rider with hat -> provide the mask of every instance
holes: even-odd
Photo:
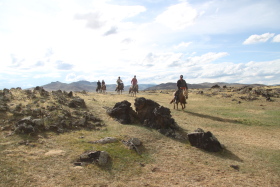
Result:
[[[180,91],[187,89],[188,89],[186,81],[183,79],[183,75],[180,75],[180,78],[177,82],[177,88],[178,88],[176,92],[175,93],[174,98],[171,100],[170,104],[171,103],[177,100],[179,95]]]
[[[183,75],[180,75],[180,78],[177,82],[177,83],[178,90],[182,89],[180,90],[188,89],[186,81],[183,79]]]
[[[116,92],[118,88],[122,83],[123,85],[123,82],[120,78],[119,76],[116,82],[117,82],[117,85],[115,90]]]

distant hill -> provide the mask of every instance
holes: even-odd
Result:
[[[68,83],[62,83],[58,81],[56,82],[52,82],[48,84],[41,86],[47,91],[53,91],[57,90],[68,91],[81,91],[86,90],[84,91],[94,92],[96,91],[97,83],[98,82],[80,81],[79,81],[67,84]],[[150,87],[152,87],[156,85],[154,84],[139,84],[139,90],[144,90]],[[116,85],[117,84],[106,84],[106,90],[109,91],[115,91]],[[128,85],[124,87],[124,90],[127,91],[129,90],[130,85]]]
[[[248,84],[230,83],[218,82],[214,83],[210,83],[204,82],[206,83],[194,84],[187,84],[189,89],[197,89],[206,88],[210,88],[215,85],[219,85],[221,87],[225,86],[230,87],[238,87],[249,86],[249,85],[254,87],[257,86],[264,86],[266,85],[258,84]],[[163,83],[152,87],[150,87],[144,90],[156,90],[173,89],[177,89],[177,84],[175,83]]]
[[[68,84],[57,81],[58,82],[52,82],[48,84],[41,86],[47,91],[53,91],[57,90],[68,91],[82,91],[84,90],[90,92],[96,92],[97,82],[81,81],[73,82]],[[264,86],[266,85],[256,84],[248,84],[230,83],[218,82],[214,83],[210,83],[204,82],[206,83],[194,84],[188,84],[188,88],[193,89],[210,88],[215,85],[219,85],[221,87],[225,86],[230,87],[236,87],[249,86],[249,85],[254,87],[257,86]],[[176,83],[172,83],[168,82],[170,83],[163,83],[158,85],[154,84],[139,84],[139,90],[166,90],[170,90],[177,89]],[[116,85],[117,84],[106,84],[107,88],[107,91],[115,91]],[[124,89],[124,91],[128,91],[130,86],[131,85],[126,85]]]

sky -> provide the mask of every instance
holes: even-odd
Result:
[[[58,81],[68,83],[84,80],[94,82],[103,80],[108,84],[115,84],[119,75],[126,85],[128,85],[135,74],[139,84],[155,84],[176,82],[182,74],[187,83],[193,84],[207,82],[219,82],[274,85],[280,83],[280,0],[154,0],[23,0],[0,0],[0,89],[20,87],[24,89],[39,86]]]

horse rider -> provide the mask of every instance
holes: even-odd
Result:
[[[122,84],[123,84],[122,80],[120,78],[119,76],[116,82],[117,82],[117,85],[115,91],[117,91],[118,87]]]
[[[101,84],[103,88],[104,85],[105,87],[105,81],[103,79]]]
[[[98,79],[96,92],[101,89],[101,83]]]
[[[138,83],[137,85],[138,82],[136,78],[136,75],[133,76],[135,77],[131,80],[132,88],[136,87],[136,90],[138,94]]]
[[[170,103],[171,103],[177,100],[180,92],[181,91],[185,89],[188,89],[186,81],[183,79],[183,75],[180,75],[180,78],[177,82],[177,88],[178,88],[176,92],[175,93],[174,99],[172,99]]]

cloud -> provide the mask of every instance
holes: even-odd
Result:
[[[252,35],[243,42],[243,44],[247,45],[248,44],[253,44],[258,43],[265,42],[269,39],[273,37],[276,34],[272,33],[265,33],[261,35]]]
[[[187,3],[185,2],[182,3],[178,4],[168,7],[166,11],[156,17],[155,20],[157,22],[167,26],[174,30],[178,30],[183,29],[193,24],[194,24],[194,22],[198,16],[198,12]]]
[[[176,49],[183,47],[187,47],[193,42],[182,42],[176,46],[173,47]]]
[[[212,62],[218,59],[229,55],[227,52],[222,52],[216,53],[210,52],[205,54],[204,54],[200,56],[196,56],[190,57],[187,58],[186,63],[190,65],[211,63]]]
[[[13,54],[9,55],[11,56],[12,62],[12,66],[10,67],[18,67],[22,66],[22,62],[26,61],[24,60],[26,59],[21,59],[19,60],[17,56]]]
[[[124,39],[123,39],[121,43],[128,44],[132,43],[134,41],[130,38],[126,38]]]
[[[175,53],[171,52],[165,53],[153,53],[151,52],[147,54],[141,64],[138,64],[138,65],[151,68],[152,66],[155,70],[160,71],[166,71],[166,69],[167,67],[178,66],[180,65],[181,59],[183,55],[182,53]],[[146,68],[145,70],[147,70]]]
[[[272,42],[280,42],[280,34],[276,35],[273,39]]]
[[[99,29],[104,27],[108,27],[108,25],[118,25],[123,22],[124,22],[125,19],[133,17],[141,13],[142,12],[146,11],[146,7],[137,5],[135,6],[130,6],[118,5],[110,4],[105,1],[97,1],[99,2],[94,2],[94,6],[92,7],[92,11],[88,13],[81,13],[75,14],[74,18],[78,20],[85,20],[86,22],[86,27],[93,29]]]
[[[181,63],[178,61],[173,61],[172,63],[167,66],[170,67],[174,67],[181,66]]]
[[[100,17],[100,14],[98,12],[94,12],[94,13],[81,14],[77,14],[73,17],[76,19],[81,20],[86,20],[87,24],[86,22],[86,27],[93,29],[98,29],[105,25],[105,21],[102,21]]]
[[[73,68],[73,65],[72,64],[64,63],[63,61],[59,60],[57,62],[56,60],[56,65],[57,69],[62,70],[69,70]]]
[[[37,79],[42,78],[58,78],[62,76],[57,72],[51,72],[49,73],[42,73],[34,75],[33,78]]]
[[[54,53],[52,48],[47,48],[49,49],[46,49],[45,57],[51,57]]]
[[[193,34],[224,34],[248,32],[255,32],[260,29],[270,31],[271,29],[275,30],[279,30],[280,26],[279,22],[280,12],[278,7],[280,6],[280,1],[275,0],[259,1],[250,0],[244,1],[243,0],[227,1],[211,0],[213,1],[199,1],[191,4],[194,9],[198,12],[198,16],[195,20],[195,24],[190,26],[187,31]]]
[[[38,61],[35,65],[35,67],[40,67],[44,66],[45,63],[42,61]]]
[[[65,80],[68,82],[73,82],[83,80],[88,80],[88,77],[87,77],[83,75],[77,75],[74,73],[69,73],[68,75],[67,73]]]
[[[142,65],[147,67],[151,67],[154,66],[155,60],[156,62],[157,55],[153,54],[154,53],[149,53],[149,55],[148,53],[143,61]]]
[[[112,34],[116,34],[118,29],[117,27],[111,27],[111,29],[104,33],[104,36],[107,36]]]

